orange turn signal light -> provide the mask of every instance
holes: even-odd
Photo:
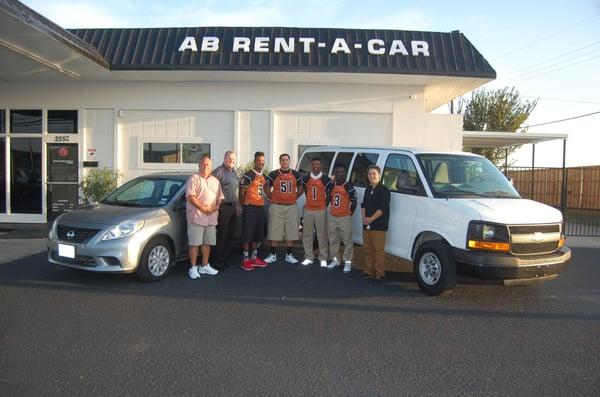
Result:
[[[468,247],[472,249],[477,249],[494,251],[509,252],[510,250],[510,243],[494,242],[488,241],[468,240]]]
[[[563,235],[562,235],[559,241],[558,248],[560,248],[564,246],[566,241],[566,237]]]

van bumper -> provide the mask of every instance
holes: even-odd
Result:
[[[531,279],[548,278],[563,272],[571,258],[571,250],[567,247],[562,247],[556,252],[549,254],[518,257],[510,254],[467,250],[454,248],[454,254],[458,270],[462,274],[484,279],[498,279],[502,280],[519,279]]]

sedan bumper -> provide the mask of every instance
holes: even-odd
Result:
[[[140,250],[144,245],[134,239],[119,239],[112,241],[102,241],[94,243],[80,244],[54,239],[49,239],[47,245],[48,257],[48,261],[54,264],[74,268],[96,272],[119,273],[130,273],[135,271],[141,254]],[[74,247],[74,258],[59,255],[59,244],[63,244]]]

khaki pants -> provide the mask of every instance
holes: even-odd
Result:
[[[339,258],[340,243],[344,243],[343,261],[352,261],[353,257],[353,247],[352,224],[352,216],[336,217],[329,214],[328,217],[328,226],[329,248],[331,257]]]
[[[304,209],[303,226],[303,243],[305,255],[305,259],[314,260],[314,251],[313,247],[314,235],[314,231],[316,228],[317,237],[319,248],[319,260],[328,260],[328,242],[326,209],[320,210],[312,210]]]
[[[299,225],[297,205],[289,205],[271,204],[269,208],[268,231],[268,239],[272,241],[296,241],[299,237]]]
[[[363,272],[376,278],[383,278],[385,275],[385,253],[384,249],[385,245],[385,232],[383,231],[363,230],[363,239],[364,263]]]

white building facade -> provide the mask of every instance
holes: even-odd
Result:
[[[290,153],[294,164],[304,147],[312,145],[418,146],[444,150],[462,150],[462,117],[429,113],[444,103],[495,78],[494,70],[460,32],[445,33],[359,30],[281,28],[101,29],[66,31],[14,0],[0,4],[0,113],[0,222],[44,222],[77,204],[77,186],[89,168],[98,167],[118,168],[124,181],[140,175],[160,171],[196,171],[198,157],[208,152],[218,165],[226,149],[236,151],[241,165],[250,161],[255,151],[265,151],[269,168],[276,167],[279,154]]]

